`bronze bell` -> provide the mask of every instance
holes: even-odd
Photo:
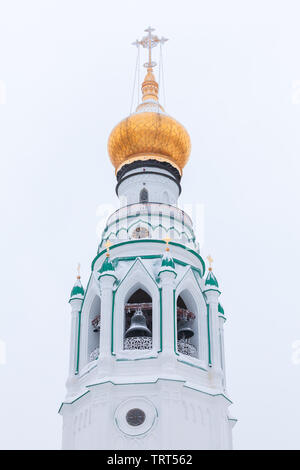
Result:
[[[184,339],[191,338],[194,334],[194,332],[190,325],[190,321],[188,320],[179,320],[178,325],[178,339]]]
[[[137,309],[139,310],[136,310],[131,319],[131,323],[129,328],[128,329],[125,334],[125,338],[131,337],[146,336],[151,336],[151,332],[147,326],[146,321],[146,319],[141,309]]]

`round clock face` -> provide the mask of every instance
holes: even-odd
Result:
[[[146,228],[142,227],[138,227],[133,231],[132,236],[132,237],[136,239],[145,238],[149,238],[149,232]]]
[[[146,416],[143,410],[142,410],[138,408],[133,408],[129,410],[126,415],[126,420],[129,425],[134,426],[139,426],[144,423]]]

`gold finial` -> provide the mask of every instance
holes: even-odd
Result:
[[[110,255],[110,251],[109,253],[110,246],[113,244],[109,241],[111,240],[107,240],[105,244],[106,252],[107,250],[106,257],[109,257]]]
[[[213,259],[210,254],[208,257],[207,255],[207,259],[209,263],[209,271],[212,271],[212,264],[214,260]]]
[[[165,241],[166,245],[166,247],[165,251],[169,252],[168,251],[170,250],[169,245],[169,244],[171,240],[171,238],[167,237],[162,240]]]
[[[77,273],[77,279],[79,279],[80,281],[81,277],[80,272],[80,267],[81,267],[80,263],[78,263],[77,267],[77,271],[78,275]]]

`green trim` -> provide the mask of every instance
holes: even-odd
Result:
[[[121,262],[133,261],[139,258],[143,260],[144,259],[157,259],[162,258],[162,255],[143,255],[139,256],[118,257],[117,257],[112,260],[112,264],[113,263],[115,268],[117,268],[118,263]],[[187,266],[191,266],[191,269],[199,273],[200,277],[202,277],[202,274],[200,269],[195,267],[196,266],[191,265],[176,258],[173,258],[174,262],[179,265],[186,267]],[[199,284],[197,278],[196,279],[198,284]]]
[[[163,269],[161,270],[160,270],[157,276],[159,277],[161,273],[166,272],[170,272],[174,274],[176,279],[177,275],[178,274],[174,271],[176,270],[170,269]]]
[[[176,310],[175,299],[176,293],[176,289],[173,289],[173,309],[174,327],[173,325],[174,331],[174,351],[177,356],[179,356],[179,354],[177,351],[177,336],[176,327],[177,319]]]
[[[193,367],[200,369],[206,372],[207,372],[207,369],[204,368],[200,366],[194,364],[187,361],[185,361],[179,358],[177,358],[177,361]]]
[[[62,402],[62,403],[58,411],[59,414],[61,410],[64,405],[71,405],[73,404],[81,398],[86,395],[91,391],[88,390],[81,395],[75,399],[71,402]]]
[[[92,387],[109,383],[116,386],[121,385],[121,386],[126,385],[138,385],[147,384],[145,385],[151,384],[155,384],[159,381],[167,381],[185,383],[186,381],[187,380],[171,379],[170,379],[158,377],[157,379],[152,381],[146,382],[134,382],[118,383],[111,381],[113,380],[109,380],[102,382],[100,382],[93,384],[86,385],[87,388],[91,388]]]
[[[134,226],[136,225],[139,226],[142,224],[145,224],[150,225],[153,231],[157,230],[159,227],[163,229],[167,232],[169,232],[172,230],[177,233],[179,237],[183,235],[185,235],[187,239],[187,242],[195,242],[195,236],[189,237],[187,233],[184,231],[180,232],[173,226],[167,229],[162,225],[160,224],[154,227],[149,223],[145,221],[141,220],[138,221],[131,225]],[[113,236],[117,237],[118,235],[121,231],[125,231],[128,236],[128,232],[131,227],[127,229],[123,227],[120,228],[120,229],[115,232],[113,231],[109,232],[105,239],[104,237],[102,240],[100,247],[104,244],[102,243],[106,241],[109,239]]]
[[[160,304],[160,350],[157,352],[162,352],[163,346],[163,324],[162,307],[162,289],[160,286],[159,290]]]
[[[102,234],[102,239],[106,233],[111,226],[115,225],[124,220],[128,220],[130,218],[135,218],[138,216],[136,215],[128,215],[130,216],[122,217],[118,219],[106,226]],[[182,220],[177,218],[178,217],[174,217],[173,220],[177,221],[178,223],[184,227],[185,227],[194,235],[194,231],[192,227],[188,224],[185,224]],[[150,218],[155,217],[157,217],[168,218],[169,221],[171,216],[164,214],[159,215],[158,213],[156,214],[150,214]],[[135,224],[131,224],[131,226],[126,229],[125,227],[121,227],[117,233],[121,230],[127,230],[128,233],[129,228],[133,226]],[[161,227],[167,230],[162,224],[158,224],[160,225],[154,226],[156,230],[157,227]],[[148,222],[145,222],[149,225],[150,225],[153,230],[153,225]],[[148,213],[144,215],[148,218],[149,214]],[[195,241],[195,236],[191,239]],[[143,222],[143,220],[139,219],[139,220]],[[180,232],[183,233],[185,232]]]
[[[114,352],[114,314],[115,298],[116,290],[113,290],[112,295],[112,317],[111,322],[112,320],[111,327],[111,355],[115,356],[116,355]]]
[[[114,382],[111,380],[107,380],[103,382],[100,382],[93,384],[86,385],[86,388],[90,389],[91,388],[100,385],[104,385],[109,383],[115,386],[122,385],[120,386],[127,385],[154,385],[160,381],[168,381],[172,382],[183,383],[183,387],[188,388],[212,397],[218,397],[220,396],[227,400],[230,404],[234,404],[228,397],[221,393],[213,394],[204,391],[188,385],[186,385],[186,380],[170,379],[159,377],[157,379],[149,382],[140,382],[118,383]],[[91,391],[88,390],[71,402],[62,402],[58,412],[59,413],[64,405],[71,405],[86,395]],[[234,418],[228,418],[230,420],[238,421]]]
[[[208,339],[208,363],[210,367],[212,365],[211,356],[211,346],[210,329],[210,313],[209,304],[206,304],[207,308],[207,321]]]
[[[206,289],[202,292],[205,293],[210,291],[217,292],[220,294],[221,294],[220,290],[216,289]]]
[[[149,276],[154,283],[157,289],[157,284],[155,280],[152,276],[148,270],[142,262],[140,258],[142,257],[137,256],[135,260],[135,261],[127,272],[126,274],[117,287],[117,291],[119,288],[125,280],[126,278],[137,263],[139,262],[143,268]]]
[[[108,273],[110,272],[105,272],[101,274],[100,274],[98,278],[99,281],[102,277],[106,276],[104,277],[111,277],[115,279],[117,282],[117,277],[115,275]]]
[[[99,271],[98,272],[100,275],[107,272],[112,272],[114,271],[114,267],[109,255],[109,253],[108,252]],[[99,275],[98,280],[100,277]]]
[[[77,348],[77,355],[76,366],[75,375],[77,375],[79,371],[79,366],[80,348],[80,342],[81,324],[81,311],[83,310],[80,310],[78,314],[78,331]]]
[[[222,315],[224,316],[225,312],[224,313],[224,309],[220,303],[218,303],[218,312]]]
[[[209,285],[214,286],[218,288],[219,287],[218,282],[215,276],[212,271],[209,271],[206,278],[205,283],[205,285]]]
[[[79,279],[78,283],[80,283],[79,285],[75,284],[72,289],[70,296],[70,300],[77,295],[81,295],[83,299],[84,294],[84,290]]]
[[[78,334],[77,343],[77,355],[76,366],[75,375],[77,375],[79,371],[80,350],[80,344],[81,324],[81,313],[84,307],[84,304],[89,287],[90,282],[92,277],[92,273],[91,272],[89,279],[85,293],[82,301],[81,310],[79,311],[78,324],[78,329],[77,336]]]
[[[158,356],[148,356],[150,357],[146,357],[132,358],[133,359],[127,358],[116,358],[116,361],[120,362],[131,361],[147,360],[150,359],[157,359]]]
[[[67,302],[69,303],[74,300],[78,300],[83,301],[84,296],[80,297],[71,297],[69,301]]]
[[[166,244],[163,240],[155,239],[142,239],[138,240],[131,240],[123,242],[117,243],[109,248],[111,252],[114,249],[125,245],[139,243],[158,243],[164,245]],[[194,250],[185,246],[183,244],[175,242],[169,242],[170,245],[179,247],[187,251],[192,254],[199,260],[201,264],[203,269],[203,273],[200,274],[202,278],[205,271],[205,263],[201,256]],[[107,250],[102,250],[101,252],[97,254],[92,263],[91,269],[94,270],[94,266],[96,262],[106,251]]]
[[[189,266],[189,270],[188,268],[187,270],[180,280],[176,286],[176,290],[178,290],[178,288],[190,271],[191,272],[194,277],[199,288],[202,293],[201,288],[199,284],[193,271],[193,267],[189,265],[186,266]]]
[[[233,402],[227,397],[222,393],[213,394],[211,393],[206,392],[202,390],[200,390],[194,387],[184,384],[183,386],[186,388],[188,388],[199,392],[212,397],[218,397],[220,396],[227,400],[230,404],[233,404]]]
[[[226,317],[223,315],[218,315],[218,318],[222,318],[224,321],[225,323],[227,321]]]
[[[175,269],[175,265],[172,256],[170,256],[168,252],[165,252],[165,253],[162,258],[162,261],[161,266],[164,267],[169,267],[173,269]]]
[[[94,364],[93,366],[88,369],[88,370],[81,374],[80,373],[80,378],[84,377],[86,375],[92,371],[93,369],[97,367],[97,364]],[[89,366],[91,363],[88,363]]]

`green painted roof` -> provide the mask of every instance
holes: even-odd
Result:
[[[221,304],[219,302],[218,307],[218,312],[222,315],[226,314],[225,313],[223,308]]]
[[[212,271],[209,271],[206,278],[205,283],[205,285],[216,286],[214,287],[219,287],[218,282]]]
[[[99,274],[103,274],[104,272],[115,271],[114,267],[111,260],[110,261],[110,256],[106,256],[104,261],[99,271],[98,270]]]
[[[170,255],[168,251],[166,251],[162,258],[162,261],[161,266],[164,267],[169,267],[173,269],[175,269],[175,264],[173,259]]]
[[[70,297],[72,298],[73,297],[78,296],[76,295],[84,296],[84,289],[81,283],[80,279],[78,279],[74,285],[72,289]]]

